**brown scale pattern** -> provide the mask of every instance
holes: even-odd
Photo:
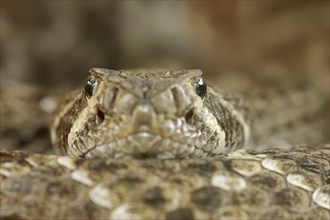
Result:
[[[123,219],[219,219],[223,218],[258,219],[329,219],[330,208],[328,204],[330,188],[329,182],[330,176],[330,145],[319,145],[317,146],[299,146],[286,151],[280,150],[268,150],[261,152],[247,152],[241,151],[217,158],[202,160],[124,160],[104,159],[88,160],[76,158],[52,156],[15,152],[1,151],[1,201],[0,215],[2,219],[61,219],[102,218]],[[305,179],[293,178],[301,174]]]
[[[81,110],[85,108],[86,106],[85,98],[83,94],[78,94],[78,91],[74,91],[72,94],[66,97],[68,99],[67,101],[63,101],[63,106],[67,105],[71,105],[70,100],[74,97],[76,98],[75,99],[72,104],[72,108],[70,108],[70,110],[65,112],[55,130],[56,134],[59,138],[56,140],[60,143],[56,144],[58,146],[64,151],[68,143],[68,135],[72,126],[74,122],[78,117]],[[58,115],[61,112],[57,112]]]

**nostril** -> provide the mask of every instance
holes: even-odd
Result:
[[[190,109],[185,115],[185,119],[187,123],[191,123],[192,121],[192,120],[194,113],[193,109]]]
[[[105,117],[104,113],[100,110],[98,108],[95,121],[97,123],[95,124],[100,124],[104,121]]]

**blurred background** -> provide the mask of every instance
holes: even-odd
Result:
[[[59,89],[61,95],[65,89],[81,86],[88,75],[88,70],[93,67],[99,67],[115,69],[123,69],[144,67],[183,68],[201,68],[205,77],[225,88],[244,91],[258,87],[265,87],[274,82],[284,88],[294,82],[306,79],[313,83],[329,97],[329,1],[219,1],[61,1],[9,1],[1,0],[0,27],[0,69],[1,73],[0,100],[0,145],[9,149],[22,149],[28,151],[41,152],[51,149],[47,120],[49,116],[45,114],[48,110],[42,107],[49,104],[48,95],[53,95],[53,89]],[[47,88],[46,90],[14,84],[12,81],[38,85]],[[328,125],[324,133],[329,134],[329,105],[322,120]]]
[[[0,61],[1,79],[11,79],[54,87],[70,87],[80,85],[86,77],[91,67],[101,67],[115,69],[123,69],[139,67],[196,68],[202,69],[208,78],[228,78],[235,81],[238,74],[242,81],[265,77],[285,79],[286,80],[307,77],[329,94],[329,1],[156,1],[5,1],[1,0],[1,57]]]

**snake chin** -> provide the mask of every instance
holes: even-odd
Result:
[[[141,133],[132,134],[122,138],[95,146],[91,148],[84,153],[79,157],[94,158],[104,158],[127,159],[174,159],[197,158],[202,158],[208,156],[208,152],[201,149],[201,145],[192,138],[190,139],[183,139],[179,137],[163,137],[158,134],[154,134],[146,132],[139,132]]]

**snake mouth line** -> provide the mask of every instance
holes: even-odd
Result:
[[[80,157],[91,158],[96,156],[99,157],[105,157],[123,159],[121,158],[148,159],[178,159],[194,157],[200,158],[211,154],[207,151],[191,141],[190,143],[182,141],[169,137],[163,137],[158,134],[153,134],[144,132],[142,133],[132,134],[126,137],[118,139],[112,142],[103,144],[99,144],[94,146],[86,151],[80,155]]]

